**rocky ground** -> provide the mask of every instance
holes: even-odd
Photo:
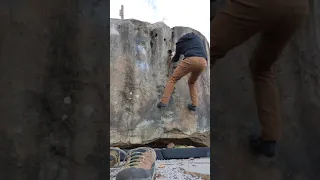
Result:
[[[199,158],[201,159],[197,159],[175,160],[158,160],[156,163],[156,180],[169,180],[173,179],[180,180],[209,180],[210,178],[210,159],[208,158]],[[116,174],[120,171],[120,167],[119,169],[111,169],[110,176],[110,180],[115,180],[115,178]]]

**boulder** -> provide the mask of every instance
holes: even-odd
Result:
[[[199,96],[199,106],[196,112],[189,112],[186,105],[190,100],[188,85],[187,84],[188,76],[183,77],[176,85],[167,109],[159,110],[156,106],[162,95],[169,74],[173,72],[172,66],[168,62],[168,50],[175,50],[175,44],[179,38],[185,33],[193,31],[201,36],[208,52],[209,48],[209,44],[203,35],[197,31],[187,27],[175,27],[171,28],[162,22],[152,24],[131,19],[126,20],[110,19],[110,109],[110,142],[112,146],[121,146],[143,144],[147,144],[162,138],[185,139],[191,139],[195,142],[209,147],[210,117],[210,71],[209,66],[206,70],[200,77],[197,83],[197,88]]]

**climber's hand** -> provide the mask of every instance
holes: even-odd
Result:
[[[167,51],[169,56],[169,57],[173,57],[175,54],[176,53],[171,51],[173,50],[169,50]]]

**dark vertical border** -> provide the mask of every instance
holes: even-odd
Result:
[[[106,13],[106,14],[108,18],[107,24],[107,28],[106,32],[107,34],[106,49],[106,56],[109,57],[105,60],[107,61],[106,65],[107,71],[106,75],[107,77],[106,88],[107,102],[106,100],[107,106],[107,113],[105,113],[109,116],[106,119],[108,129],[107,133],[108,132],[106,140],[107,141],[108,149],[107,154],[108,152],[107,158],[108,156],[108,162],[106,163],[106,167],[108,171],[108,175],[110,180],[110,0],[104,0],[109,3],[108,4],[109,8],[107,8]]]
[[[109,99],[110,73],[109,69],[110,33],[110,0],[28,0],[22,1],[0,0],[0,128],[0,179],[6,179],[47,180],[51,179],[72,180],[92,179],[103,180],[110,178],[109,158],[110,136],[110,107]]]
[[[49,20],[47,21],[49,40],[49,46],[47,54],[49,61],[47,68],[48,74],[44,81],[44,86],[45,92],[43,100],[46,109],[44,110],[49,116],[47,128],[50,132],[50,141],[43,141],[43,144],[48,144],[50,149],[42,149],[46,161],[42,162],[41,165],[40,179],[48,179],[51,175],[47,172],[52,170],[46,168],[49,162],[55,163],[59,169],[55,171],[57,178],[77,179],[81,178],[86,179],[90,175],[97,179],[107,179],[110,175],[109,163],[107,162],[109,158],[110,131],[109,122],[109,81],[109,57],[109,37],[110,5],[108,0],[74,0],[60,1],[53,2],[48,9],[49,14]],[[61,114],[66,117],[61,119]]]
[[[108,74],[107,72],[108,80],[106,86],[107,87],[107,91],[106,91],[108,96],[107,107],[107,112],[108,116],[107,123],[108,129],[107,142],[109,147],[108,150],[108,161],[107,166],[109,178],[110,180],[110,0],[106,0],[109,2],[109,7],[107,11],[108,19],[108,31],[107,29],[108,36],[107,46],[108,46],[106,53],[107,52],[108,59],[107,66]]]
[[[94,168],[95,178],[99,180],[110,179],[110,169],[109,165],[110,153],[110,0],[79,0],[79,16],[83,18],[84,26],[92,26],[90,27],[81,27],[85,29],[83,34],[88,41],[89,44],[85,50],[89,51],[89,56],[87,60],[94,59],[94,63],[90,63],[94,68],[94,72],[89,79],[88,82],[93,85],[98,97],[97,103],[98,107],[98,115],[93,119],[95,122],[94,127],[98,130],[96,139],[96,143],[92,152],[88,152],[90,155],[86,158],[87,164],[90,168]]]
[[[219,177],[219,172],[217,172],[219,165],[219,157],[216,156],[216,152],[222,149],[218,149],[218,143],[219,139],[217,139],[217,134],[216,134],[218,127],[219,129],[219,124],[216,122],[218,121],[219,109],[214,105],[215,100],[215,96],[213,94],[216,92],[214,88],[216,88],[214,84],[215,75],[214,71],[213,64],[210,64],[210,146],[211,150],[210,159],[210,175],[211,179],[215,179],[215,178]],[[227,0],[210,0],[210,24],[215,17],[219,10],[220,11],[226,4]],[[215,60],[210,58],[211,63],[215,62]],[[210,42],[211,46],[212,42]]]
[[[210,153],[210,178],[212,179],[213,174],[215,173],[214,162],[215,164],[214,155],[214,144],[215,142],[213,141],[214,135],[214,123],[213,98],[213,84],[212,86],[213,80],[212,82],[213,76],[213,67],[210,63]],[[214,18],[216,13],[216,9],[215,4],[216,6],[216,0],[210,0],[210,25],[211,23],[211,22]],[[211,53],[209,47],[209,54]],[[210,40],[210,46],[212,42]],[[210,56],[210,60],[213,61],[211,58]],[[211,29],[210,32],[211,33]],[[211,34],[209,35],[211,36]]]

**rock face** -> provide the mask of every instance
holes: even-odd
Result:
[[[187,82],[187,76],[181,79],[176,85],[174,92],[167,108],[163,110],[159,110],[156,106],[160,99],[165,85],[168,79],[168,71],[172,71],[167,61],[167,50],[171,49],[175,51],[174,46],[176,42],[184,33],[193,31],[186,27],[178,27],[170,28],[161,22],[152,24],[135,20],[121,20],[111,19],[110,26],[110,102],[111,109],[110,130],[110,138],[111,144],[116,146],[135,144],[146,144],[161,138],[172,138],[176,139],[183,138],[191,139],[198,143],[209,146],[210,118],[210,69],[208,68],[200,77],[197,84],[200,105],[196,113],[189,112],[186,105],[190,100]],[[208,52],[209,48],[208,42],[199,32],[194,31],[202,37]]]
[[[262,158],[252,156],[248,148],[248,136],[252,131],[259,128],[254,100],[253,87],[250,77],[248,65],[248,60],[255,45],[257,37],[254,37],[242,45],[229,52],[225,58],[219,60],[214,68],[211,68],[211,95],[213,100],[211,104],[212,131],[211,148],[214,152],[212,168],[216,170],[211,179],[223,180],[221,179],[232,179],[243,180],[247,179],[258,180],[285,180],[294,179],[313,180],[320,179],[320,173],[319,169],[320,165],[320,145],[318,142],[320,138],[320,59],[320,1],[312,0],[310,2],[311,9],[311,13],[306,21],[294,36],[291,42],[283,53],[276,66],[278,78],[278,84],[281,95],[284,137],[279,143],[279,152],[278,157],[270,161],[266,161]],[[218,12],[225,5],[225,1],[218,0],[215,3]]]

